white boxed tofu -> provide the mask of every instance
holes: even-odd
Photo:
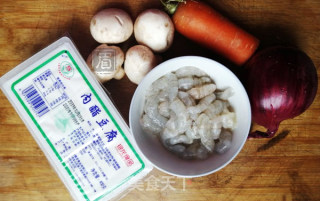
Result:
[[[1,88],[24,122],[53,167],[68,189],[75,200],[110,200],[118,197],[131,185],[149,173],[152,168],[146,161],[135,145],[127,125],[87,66],[85,62],[69,38],[63,37],[27,60],[0,78],[0,84]]]

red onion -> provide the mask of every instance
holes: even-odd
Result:
[[[316,95],[318,83],[316,69],[312,61],[305,53],[298,49],[289,47],[271,47],[259,52],[250,59],[246,65],[248,72],[247,89],[251,104],[252,110],[252,117],[254,122],[267,128],[267,132],[256,131],[249,134],[249,138],[254,138],[273,137],[277,131],[280,123],[284,120],[296,117],[305,111],[312,103]]]

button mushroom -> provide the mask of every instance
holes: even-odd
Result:
[[[124,69],[126,74],[130,81],[136,84],[139,84],[143,78],[152,68],[156,66],[159,60],[153,53],[149,48],[143,45],[136,45],[130,48],[129,48],[127,52],[126,53],[126,58],[124,64]]]
[[[125,75],[122,65],[124,61],[124,54],[122,50],[118,47],[116,46],[109,46],[105,44],[102,44],[93,50],[91,54],[88,56],[87,60],[87,64],[94,73],[100,82],[105,82],[112,79],[112,78],[119,79],[120,79]]]
[[[133,23],[131,18],[128,13],[123,10],[115,8],[110,8],[99,11],[96,15],[93,16],[90,25],[90,31],[93,37],[97,42],[102,43],[113,44],[117,44],[125,41],[132,35],[133,31]]]
[[[174,35],[174,27],[173,23],[168,15],[163,11],[156,9],[147,9],[139,15],[135,21],[134,26],[134,35],[138,43],[147,46],[155,52],[163,52],[168,49],[171,45],[173,41]]]

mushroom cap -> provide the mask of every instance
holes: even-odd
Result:
[[[131,18],[128,13],[123,10],[115,8],[108,8],[101,11],[94,15],[91,20],[90,27],[90,31],[93,37],[97,42],[102,43],[115,44],[120,43],[125,41],[132,35],[133,31],[133,23]]]
[[[87,59],[86,62],[89,67],[96,76],[100,82],[105,82],[113,78],[118,72],[118,71],[123,68],[121,67],[124,61],[124,54],[120,47],[114,46],[109,46],[105,44],[101,44],[96,48],[94,49]],[[106,62],[104,68],[111,67],[107,69],[102,69],[101,65],[102,64],[98,62]],[[101,59],[105,59],[105,61],[101,61]],[[99,52],[100,54],[100,59],[99,56]]]
[[[134,28],[134,35],[138,43],[147,46],[155,52],[162,52],[168,49],[171,45],[173,41],[174,35],[174,26],[172,21],[170,17],[165,12],[158,9],[148,9],[143,12],[139,15],[135,21]]]
[[[126,53],[126,58],[124,64],[124,69],[126,74],[130,81],[136,84],[139,84],[143,78],[151,69],[157,65],[158,60],[153,53],[149,48],[143,45],[136,45],[130,48],[129,48],[127,52]]]

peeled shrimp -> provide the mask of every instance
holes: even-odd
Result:
[[[191,144],[193,141],[193,139],[188,137],[187,135],[182,134],[177,136],[176,136],[170,139],[169,142],[172,146],[173,145],[180,143],[187,144]]]
[[[180,99],[176,98],[170,105],[170,110],[172,111],[174,115],[172,115],[170,119],[174,119],[175,128],[179,134],[184,133],[188,127],[191,123],[191,121],[189,118],[186,107]]]
[[[178,88],[183,90],[187,90],[193,87],[194,84],[193,83],[194,79],[193,81],[194,78],[190,76],[188,77],[183,77],[179,79],[178,80]]]
[[[154,123],[153,120],[148,117],[148,115],[143,115],[141,119],[140,118],[140,123],[142,127],[142,129],[149,133],[154,134],[160,133],[161,132],[163,128]]]
[[[178,87],[178,81],[176,75],[172,73],[169,73],[164,76],[163,76],[154,82],[153,82],[151,86],[147,92],[146,94],[146,98],[150,96],[155,96],[159,94],[162,90],[167,90],[171,88],[173,86]],[[164,93],[159,97],[163,98],[163,95],[167,95]]]
[[[212,123],[211,125],[210,132],[214,140],[219,138],[220,136],[220,135],[222,128],[222,123],[220,118],[218,117],[214,117],[216,118],[210,119]]]
[[[228,102],[217,99],[215,100],[208,106],[204,112],[206,114],[211,118],[213,118],[219,115],[223,112],[229,112],[228,107],[229,107],[229,103]]]
[[[235,122],[236,122],[235,120],[236,116],[234,112],[227,112],[229,113],[222,114],[219,118],[221,119],[222,125],[223,128],[234,129],[235,127]]]
[[[181,153],[178,154],[183,156],[182,157],[182,158],[189,159],[195,158],[202,159],[206,159],[208,156],[208,151],[201,143],[197,142],[196,142],[192,144]]]
[[[160,114],[158,110],[159,98],[156,96],[152,97],[148,97],[150,98],[146,100],[146,101],[144,109],[145,114],[148,115],[148,116],[154,123],[155,124],[160,127],[163,128],[168,119],[161,115]]]
[[[214,84],[207,84],[202,86],[196,87],[195,87],[187,91],[192,97],[196,99],[200,99],[212,93],[216,90],[216,85]]]
[[[190,77],[183,77],[178,79],[178,86],[180,90],[188,90],[192,88],[193,87],[202,85],[208,83],[212,82],[211,78],[205,76],[198,78],[199,77],[194,77],[188,76]]]
[[[195,67],[186,67],[178,69],[175,73],[178,78],[185,77],[195,76],[198,77],[206,76],[208,75],[204,72]]]
[[[179,91],[178,94],[179,99],[186,105],[184,106],[190,107],[188,106],[192,106],[196,104],[194,99],[187,93],[182,91]]]
[[[215,149],[215,151],[221,154],[226,152],[227,151],[231,148],[232,139],[232,135],[230,131],[225,130],[225,131],[222,132],[220,136],[219,140],[216,144]]]
[[[192,114],[197,114],[202,112],[208,108],[208,107],[216,98],[215,93],[214,95],[213,93],[209,95],[200,100],[198,104],[196,106],[192,106],[188,108],[188,112]]]
[[[208,116],[204,114],[201,114],[196,121],[197,126],[198,128],[198,132],[200,136],[201,142],[207,149],[208,151],[212,152],[214,147],[214,141],[213,137],[210,132],[210,120]]]
[[[186,134],[189,138],[194,139],[200,139],[200,136],[198,132],[198,128],[195,122],[192,122],[189,126],[186,131]]]
[[[165,147],[170,151],[180,156],[181,155],[183,155],[184,151],[185,153],[186,147],[184,145],[180,144],[170,145],[164,144]]]
[[[218,98],[222,100],[226,100],[232,96],[233,95],[233,91],[232,88],[228,87],[230,88],[225,89],[224,91],[218,92],[216,93]]]
[[[158,96],[159,101],[161,102],[167,100],[171,101],[177,96],[178,92],[178,82],[177,78],[173,73],[169,73],[169,74],[165,76],[160,78],[151,85],[151,88],[154,88],[154,90],[148,90],[147,95],[148,96]]]
[[[168,101],[165,101],[161,102],[158,106],[158,108],[159,114],[167,118],[171,117],[170,116],[169,102]]]
[[[167,128],[163,128],[165,129],[160,133],[160,136],[162,140],[162,142],[167,144],[170,139],[175,137],[179,135],[179,133],[175,130]]]
[[[155,81],[147,91],[143,113],[140,120],[141,127],[145,132],[158,135],[164,146],[170,151],[183,158],[190,159],[196,158],[201,159],[206,159],[214,150],[218,153],[225,153],[231,146],[232,135],[231,131],[236,127],[236,116],[231,107],[228,100],[233,93],[230,87],[225,90],[216,90],[216,86],[211,78],[205,72],[193,67],[184,67],[172,73],[169,73]]]

